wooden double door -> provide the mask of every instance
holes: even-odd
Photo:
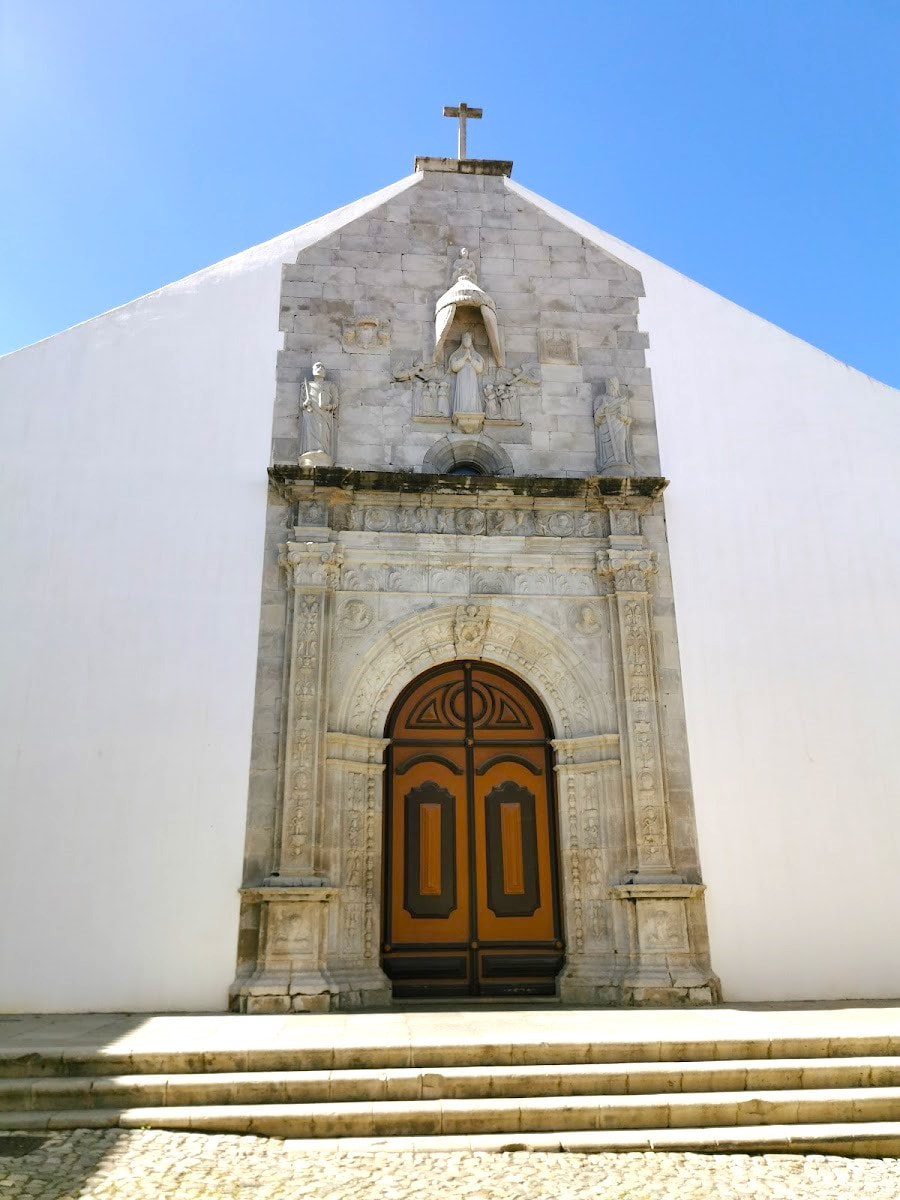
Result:
[[[510,673],[478,662],[456,662],[429,672],[415,680],[397,700],[388,723],[383,964],[397,998],[471,996],[552,995],[564,958],[559,901],[556,824],[547,717],[537,697]]]

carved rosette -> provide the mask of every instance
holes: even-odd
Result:
[[[653,657],[648,580],[656,569],[655,555],[646,548],[605,550],[598,553],[598,574],[612,578],[621,652],[634,823],[638,875],[670,874],[672,870],[668,838],[668,826],[657,710],[657,688]]]

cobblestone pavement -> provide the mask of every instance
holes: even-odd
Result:
[[[846,1158],[826,1156],[660,1153],[575,1154],[520,1152],[497,1154],[376,1152],[360,1155],[295,1150],[274,1139],[142,1131],[80,1131],[34,1136],[0,1135],[0,1200],[84,1200],[111,1197],[126,1200],[264,1200],[371,1198],[375,1200],[454,1200],[582,1200],[808,1200],[897,1200],[900,1195],[900,1160]]]

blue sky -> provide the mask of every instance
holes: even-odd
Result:
[[[482,105],[486,117],[470,124],[469,155],[513,159],[518,181],[870,375],[900,386],[898,184],[900,5],[894,0],[691,2],[440,3],[270,2],[0,0],[0,236],[0,353],[30,343],[278,234],[409,174],[415,154],[455,154],[455,122],[440,117],[443,104]]]

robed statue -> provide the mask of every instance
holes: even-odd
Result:
[[[335,458],[335,421],[339,403],[339,392],[336,384],[326,379],[326,369],[320,361],[312,366],[312,379],[302,381],[300,420],[300,466],[333,466]]]
[[[610,377],[604,381],[602,389],[596,398],[594,406],[594,419],[598,474],[625,476],[634,475],[634,462],[631,431],[633,417],[626,389],[624,393],[618,377]]]
[[[455,376],[452,413],[456,423],[462,426],[467,423],[465,419],[467,414],[483,414],[479,378],[484,372],[484,360],[481,354],[475,349],[471,332],[465,331],[462,336],[460,346],[450,357],[448,364],[450,372]]]

